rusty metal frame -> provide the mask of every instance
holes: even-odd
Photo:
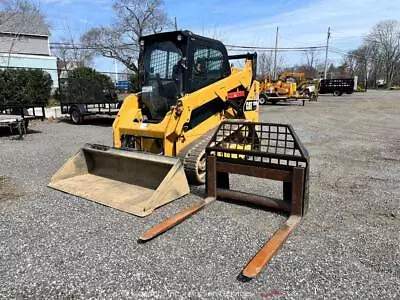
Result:
[[[242,281],[247,281],[257,276],[270,261],[302,219],[308,208],[308,180],[309,156],[307,151],[290,125],[267,123],[257,123],[242,121],[227,121],[222,123],[210,141],[206,149],[207,157],[206,198],[200,202],[153,227],[142,235],[138,240],[142,242],[149,240],[170,229],[217,199],[226,199],[258,205],[289,213],[289,217],[258,252],[247,264],[237,278]],[[253,194],[229,190],[229,174],[239,174],[283,182],[283,199],[279,200]],[[262,127],[277,130],[276,140],[279,140],[279,130],[290,136],[282,139],[283,148],[278,150],[279,141],[274,142],[270,130],[263,131]],[[238,139],[238,132],[245,133]],[[275,148],[270,144],[275,142]],[[236,149],[232,146],[240,145]],[[252,145],[246,149],[245,145]]]

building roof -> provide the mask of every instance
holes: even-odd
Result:
[[[28,12],[26,13],[16,13],[0,12],[0,33],[9,33],[25,35],[30,35],[49,36],[50,34],[49,27],[44,20],[43,16],[33,13]]]

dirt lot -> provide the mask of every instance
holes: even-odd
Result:
[[[11,138],[4,133],[0,133],[0,298],[146,298],[151,299],[186,298],[313,299],[335,298],[358,299],[400,299],[400,92],[370,91],[366,94],[346,95],[341,97],[321,96],[317,103],[306,103],[305,107],[292,105],[261,106],[261,120],[292,124],[311,154],[310,199],[310,210],[303,222],[273,260],[257,279],[247,283],[237,282],[236,277],[246,263],[258,250],[285,218],[268,211],[218,201],[174,229],[147,244],[137,244],[136,239],[143,230],[181,209],[201,199],[203,189],[193,188],[192,194],[158,210],[152,216],[143,219],[46,188],[52,174],[85,142],[111,144],[112,135],[111,122],[91,121],[81,126],[74,126],[67,123],[47,122],[34,124],[31,133],[22,141]],[[234,178],[238,188],[276,194],[280,190],[278,186]]]

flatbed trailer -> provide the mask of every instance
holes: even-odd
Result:
[[[21,137],[25,134],[29,125],[29,121],[32,120],[39,119],[43,121],[45,117],[45,106],[36,106],[14,105],[0,105],[0,127],[8,127],[11,134],[17,133]],[[41,112],[40,116],[37,113],[37,107]]]
[[[14,134],[17,133],[21,138],[26,132],[25,126],[24,124],[24,120],[21,116],[17,115],[10,115],[0,114],[0,127],[8,127],[10,131],[10,134]]]
[[[259,99],[260,104],[264,105],[268,102],[273,104],[277,104],[278,102],[285,101],[283,102],[292,101],[302,101],[302,105],[304,106],[306,100],[313,101],[317,101],[318,97],[318,95],[314,93],[309,96],[305,96],[301,95],[297,96],[280,96],[279,94],[275,94],[275,93],[272,95],[268,93],[264,93],[260,94]]]
[[[69,114],[71,122],[78,125],[82,123],[85,117],[92,116],[100,115],[113,116],[117,115],[122,102],[115,102],[107,103],[104,102],[100,103],[75,103],[61,104],[61,114]]]

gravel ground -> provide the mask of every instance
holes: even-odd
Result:
[[[265,210],[218,201],[174,229],[146,244],[137,244],[136,239],[144,229],[201,199],[204,193],[202,188],[193,188],[192,194],[161,208],[148,218],[140,218],[47,188],[50,177],[62,164],[86,142],[110,145],[112,141],[111,121],[93,120],[80,127],[61,122],[40,122],[33,124],[31,132],[21,142],[0,132],[0,298],[120,298],[175,299],[200,298],[263,299],[267,298],[286,299],[400,299],[400,255],[399,251],[400,213],[400,105],[398,92],[370,91],[366,94],[346,95],[341,97],[321,96],[317,103],[306,103],[305,107],[293,105],[261,106],[261,120],[267,121],[291,123],[311,154],[310,195],[310,210],[304,221],[257,279],[244,283],[237,281],[236,277],[249,259],[253,256],[286,217]],[[272,184],[260,185],[259,181],[234,178],[236,188],[279,196],[279,186]]]

